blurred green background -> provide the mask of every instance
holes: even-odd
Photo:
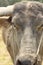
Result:
[[[0,6],[6,6],[10,4],[10,5],[16,3],[14,2],[25,1],[38,1],[43,2],[43,0],[0,0]]]

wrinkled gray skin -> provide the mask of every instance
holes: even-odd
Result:
[[[35,61],[36,57],[35,59],[37,51],[41,36],[42,32],[43,20],[43,4],[38,2],[32,2],[28,1],[30,2],[26,1],[28,2],[21,2],[14,4],[15,6],[13,13],[11,17],[11,19],[10,17],[8,21],[10,25],[8,26],[6,27],[8,28],[4,28],[3,34],[3,38],[7,47],[8,50],[12,58],[14,65],[35,65],[36,64],[37,65],[37,63],[35,63]],[[38,64],[38,65],[41,64],[41,60]]]

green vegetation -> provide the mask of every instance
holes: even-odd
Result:
[[[14,4],[15,2],[24,1],[38,1],[43,2],[43,0],[0,0],[0,6],[6,6],[10,4]]]

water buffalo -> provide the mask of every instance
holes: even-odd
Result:
[[[3,34],[3,38],[7,47],[8,50],[10,54],[13,61],[14,65],[40,65],[41,64],[41,60],[43,57],[41,57],[43,54],[42,50],[43,46],[43,43],[41,48],[39,44],[42,43],[43,39],[42,41],[41,38],[43,35],[42,36],[43,30],[43,3],[38,2],[34,1],[35,2],[31,1],[26,1],[24,2],[20,2],[13,5],[12,5],[5,7],[0,7],[0,16],[9,16],[9,18],[7,20],[8,24],[7,27],[4,27]],[[40,49],[38,55],[37,54],[38,46]]]

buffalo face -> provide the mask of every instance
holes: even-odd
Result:
[[[10,22],[11,23],[10,26],[6,29],[6,33],[4,30],[5,33],[4,33],[6,37],[4,38],[6,38],[8,51],[9,51],[15,65],[34,65],[35,61],[36,63],[36,58],[38,46],[39,44],[42,31],[43,21],[43,13],[42,15],[43,10],[41,5],[39,4],[41,3],[35,3],[31,2],[27,3],[28,2],[24,2],[16,4],[15,5],[15,6],[12,18]]]

